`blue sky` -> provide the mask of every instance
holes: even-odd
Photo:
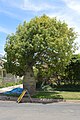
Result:
[[[63,21],[63,20],[70,26],[68,27],[72,27],[76,29],[74,30],[79,33],[77,34],[80,34],[80,0],[0,0],[0,53],[3,54],[4,54],[4,47],[6,40],[7,35],[16,31],[16,27],[21,23],[23,23],[24,20],[28,21],[34,17],[36,16],[40,16],[44,14],[45,14],[51,17],[57,17],[57,19],[59,19]],[[78,43],[79,45],[80,43],[80,38],[79,36],[76,40]],[[77,51],[80,52],[80,49]]]

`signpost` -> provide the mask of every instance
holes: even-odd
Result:
[[[24,89],[26,90],[23,90],[23,91],[19,97],[18,97],[17,101],[19,104],[26,93],[27,93],[28,96],[31,102],[32,102],[32,99],[28,91],[29,90]]]

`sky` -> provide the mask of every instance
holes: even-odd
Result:
[[[78,39],[77,37],[76,42],[77,42],[79,46],[80,44],[80,29],[79,31],[80,27],[80,0],[0,0],[0,53],[4,55],[5,51],[4,53],[4,47],[6,42],[6,38],[8,34],[15,33],[17,26],[25,20],[28,22],[29,21],[36,16],[40,16],[44,14],[45,14],[52,18],[53,17],[58,17],[56,18],[62,20],[60,21],[65,21],[68,25],[69,27],[73,27],[76,33],[77,31],[78,33]],[[80,53],[80,48],[79,50],[75,53]]]

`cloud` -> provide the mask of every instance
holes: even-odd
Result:
[[[8,16],[17,20],[22,21],[25,19],[29,18],[32,14],[32,16],[36,15],[34,16],[46,13],[46,11],[52,10],[52,12],[55,8],[55,6],[51,4],[51,3],[46,1],[46,2],[42,0],[37,1],[35,0],[0,0],[0,5],[1,3],[0,9],[0,13],[2,13]],[[29,16],[28,14],[29,12],[30,14]],[[28,15],[28,17],[26,16]]]
[[[42,2],[38,2],[37,0],[37,4],[35,0],[35,2],[28,0],[24,0],[23,5],[20,7],[24,10],[36,11],[35,12],[51,9],[54,9],[55,7],[48,3],[43,1]]]
[[[18,8],[18,9],[31,11],[35,11],[36,12],[50,9],[54,9],[55,6],[54,6],[48,2],[41,1],[37,1],[36,3],[36,0],[32,1],[34,0],[10,0],[12,1],[8,0],[1,0],[4,5],[5,3],[5,6],[10,7]]]
[[[67,6],[75,11],[80,14],[80,0],[61,0],[65,2]]]
[[[6,28],[2,27],[1,25],[0,27],[0,32],[2,32],[6,34],[8,34],[12,32]]]
[[[56,11],[52,12],[46,14],[52,18],[53,17],[58,17],[56,18],[62,21],[64,21],[69,25],[67,26],[72,27],[76,30],[75,31],[80,33],[79,27],[80,25],[79,18],[80,17],[76,15],[72,10],[68,9],[67,10],[64,6],[64,8],[60,10],[59,9],[57,13]],[[75,18],[76,18],[76,19],[75,20]]]
[[[4,55],[5,51],[4,53],[4,45],[0,44],[0,54],[3,55]]]
[[[17,18],[17,15],[9,11],[2,9],[0,9],[0,13],[3,13],[10,16],[14,18]]]
[[[0,47],[4,47],[4,45],[0,44]]]

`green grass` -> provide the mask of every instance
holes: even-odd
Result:
[[[61,94],[60,96],[58,92],[36,92],[38,93],[34,95],[33,98],[44,98],[51,99],[56,98],[54,99],[62,98]]]
[[[43,87],[42,91],[37,92],[33,97],[38,98],[43,98],[54,99],[58,99],[71,100],[80,100],[80,85],[64,85],[49,87],[51,86],[47,85]]]
[[[32,97],[35,98],[41,98],[54,99],[58,99],[71,100],[80,100],[80,92],[64,92],[60,91],[57,91],[53,92],[38,92]]]
[[[31,97],[33,98],[37,98],[42,99],[46,98],[47,99],[58,99],[71,100],[80,100],[80,92],[61,92],[63,91],[59,92],[61,91],[49,92],[42,92],[38,91],[40,92],[36,92],[36,94]],[[17,94],[10,94],[8,95],[7,96],[19,97],[19,95]]]
[[[70,84],[70,86],[66,85],[67,86],[61,86],[54,88],[56,87],[52,88],[53,87],[47,86],[43,87],[42,91],[37,91],[35,95],[32,96],[32,98],[41,98],[54,99],[58,99],[71,100],[80,100],[80,85],[75,86],[71,86]],[[14,94],[10,94],[7,96],[17,96],[17,97],[20,95]],[[8,86],[10,85],[9,83]]]
[[[68,100],[80,100],[80,92],[59,92],[60,95],[63,96],[63,99]]]
[[[58,99],[71,100],[80,100],[80,92],[73,92],[61,91],[47,92],[42,91],[44,92],[37,91],[39,92],[35,92],[37,93],[31,97],[34,98],[38,98],[42,99],[40,98],[45,99],[43,98],[50,99]],[[6,96],[10,96],[19,97],[19,95],[17,94],[9,94]]]

